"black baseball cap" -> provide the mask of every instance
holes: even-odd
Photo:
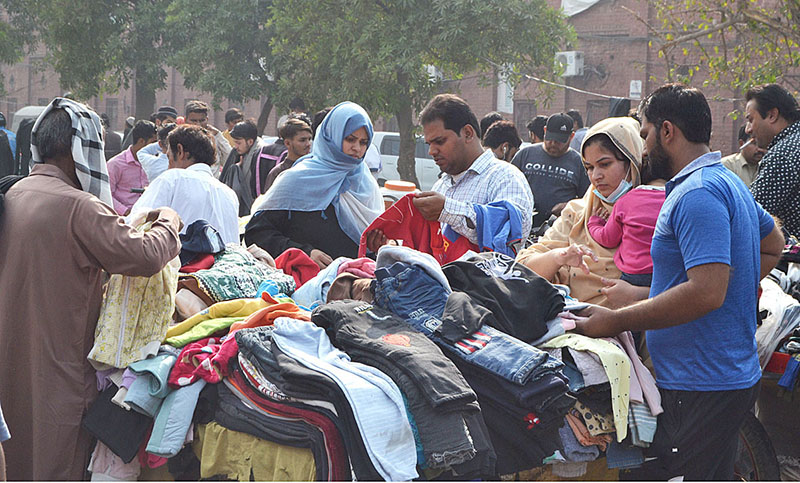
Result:
[[[545,141],[552,140],[562,143],[568,142],[573,130],[574,122],[571,117],[563,113],[558,113],[550,116],[547,120],[544,138]]]

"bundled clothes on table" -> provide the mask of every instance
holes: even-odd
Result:
[[[212,270],[200,270],[191,276],[211,305],[163,331],[157,353],[97,374],[104,391],[89,411],[83,425],[100,441],[89,468],[99,477],[133,477],[140,469],[168,463],[172,472],[188,466],[201,478],[328,480],[408,480],[416,478],[491,479],[551,463],[555,475],[580,475],[588,462],[605,455],[610,468],[627,468],[639,461],[642,448],[652,441],[661,404],[652,377],[639,360],[629,333],[614,339],[590,339],[569,332],[580,317],[571,312],[583,308],[563,288],[551,284],[500,252],[469,254],[442,267],[433,256],[402,246],[382,246],[376,260],[340,258],[316,273],[301,253],[289,252],[278,257],[285,272],[267,269],[241,247],[229,246],[216,257]]]
[[[487,427],[497,458],[497,474],[506,474],[537,466],[559,447],[558,429],[567,411],[574,401],[567,393],[569,387],[559,374],[562,364],[544,352],[494,328],[499,325],[491,311],[462,292],[453,292],[445,275],[429,255],[410,251],[406,259],[413,262],[395,262],[383,267],[379,251],[374,303],[402,317],[407,323],[433,340],[458,367],[476,393],[486,420],[492,422]],[[513,301],[509,296],[504,302],[510,305]],[[420,263],[413,263],[415,257]]]
[[[458,471],[460,465],[476,456],[475,442],[470,436],[468,422],[480,412],[476,395],[452,363],[433,342],[391,312],[358,301],[341,301],[330,303],[316,309],[311,317],[314,323],[325,328],[334,343],[356,361],[378,368],[389,376],[403,392],[410,414],[413,418],[424,455],[419,465],[424,468],[452,468]]]
[[[174,259],[158,273],[150,277],[141,277],[118,275],[112,275],[108,284],[95,331],[94,344],[87,357],[98,370],[107,367],[125,368],[131,363],[156,354],[168,328],[174,308],[178,277],[179,260]],[[140,231],[145,232],[152,226],[152,222],[139,227]]]
[[[539,345],[565,364],[564,372],[569,378],[570,393],[579,400],[564,418],[568,426],[561,430],[563,443],[567,446],[572,444],[571,438],[564,437],[568,427],[581,447],[577,453],[565,447],[565,463],[577,463],[585,460],[586,451],[599,454],[605,453],[608,468],[634,468],[644,463],[643,449],[653,442],[656,429],[656,416],[662,413],[661,399],[653,377],[637,355],[632,335],[626,331],[614,338],[594,339],[576,334],[566,334],[555,337]],[[583,474],[578,471],[572,477]]]
[[[246,249],[239,245],[229,244],[224,251],[216,255],[214,264],[211,268],[195,272],[181,277],[178,286],[187,288],[196,294],[209,305],[223,301],[257,296],[259,285],[265,280],[270,279],[277,283],[283,293],[290,295],[294,292],[296,285],[293,278],[279,270],[267,266],[257,261]]]

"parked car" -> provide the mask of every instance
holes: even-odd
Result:
[[[23,120],[27,119],[31,119],[35,121],[41,113],[45,110],[46,106],[27,106],[18,110],[14,113],[12,122],[10,130],[15,133],[18,131],[19,127]]]
[[[379,149],[381,156],[381,169],[373,174],[381,186],[388,180],[401,180],[397,167],[397,162],[399,154],[400,142],[399,133],[393,132],[378,131],[374,133],[372,143]],[[428,147],[422,137],[417,137],[415,150],[416,166],[416,173],[419,183],[419,188],[424,191],[430,190],[439,177],[441,172],[428,152]]]

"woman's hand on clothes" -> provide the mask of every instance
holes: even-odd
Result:
[[[309,255],[312,260],[322,269],[326,268],[327,266],[331,264],[333,260],[332,260],[331,256],[326,253],[322,251],[317,249],[313,249]]]
[[[594,211],[594,215],[599,217],[607,221],[609,217],[610,216],[608,211],[603,207],[602,206],[598,206]]]
[[[559,249],[556,250],[556,256],[560,265],[566,265],[580,268],[584,273],[589,274],[590,270],[584,258],[586,256],[590,257],[594,262],[598,262],[598,258],[591,249],[583,245],[572,244],[568,247]]]
[[[594,338],[607,337],[614,337],[623,331],[618,321],[615,311],[599,306],[593,305],[578,312],[577,315],[588,318],[582,320],[577,320],[574,332],[583,335]]]
[[[619,308],[631,305],[636,302],[648,298],[649,294],[649,287],[638,287],[619,279],[615,279],[601,278],[601,282],[606,286],[600,289],[600,292],[607,297],[607,301],[606,306],[613,308]]]
[[[445,206],[445,196],[436,192],[428,191],[419,193],[414,197],[413,202],[416,207],[427,221],[438,221],[439,217]]]

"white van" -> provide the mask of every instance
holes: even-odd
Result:
[[[400,137],[398,132],[375,131],[372,142],[377,147],[381,155],[381,169],[373,174],[381,186],[388,180],[400,180],[397,166],[400,144]],[[428,152],[428,147],[422,137],[417,137],[415,150],[416,166],[416,174],[422,191],[429,191],[442,173]]]
[[[31,119],[35,121],[41,113],[45,110],[46,106],[26,106],[16,111],[14,114],[10,130],[15,133],[17,132],[21,123],[26,119]]]

